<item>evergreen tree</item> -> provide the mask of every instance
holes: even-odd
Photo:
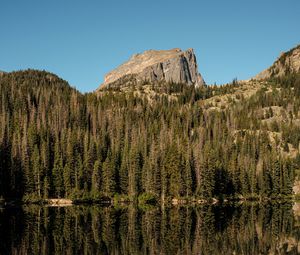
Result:
[[[58,143],[56,143],[55,148],[54,161],[54,165],[52,171],[53,180],[52,187],[52,192],[54,196],[58,197],[62,197],[64,194],[64,188],[63,169],[63,161],[60,149]]]

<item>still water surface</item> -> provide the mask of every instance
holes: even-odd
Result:
[[[224,206],[210,205],[194,207],[174,207],[162,209],[158,207],[138,208],[133,206],[115,207],[89,206],[55,207],[25,206],[25,207],[0,209],[0,254],[129,254],[173,254],[294,254],[300,254],[300,217],[291,203],[283,203],[279,204],[268,204],[228,205]]]

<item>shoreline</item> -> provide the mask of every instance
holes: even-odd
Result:
[[[141,205],[164,206],[187,206],[210,205],[218,205],[233,203],[265,203],[300,202],[300,198],[297,196],[290,196],[288,197],[276,197],[278,198],[270,197],[260,198],[256,197],[246,198],[230,198],[222,199],[212,198],[208,200],[203,199],[187,198],[169,198],[163,202],[159,200],[154,202],[154,201],[149,202],[145,201],[139,201],[135,199],[110,198],[100,199],[81,199],[59,198],[38,199],[34,200],[25,200],[27,201],[19,200],[0,200],[0,206],[5,207],[15,206],[32,205],[38,205],[52,207],[63,207],[79,205],[119,205],[134,204]]]

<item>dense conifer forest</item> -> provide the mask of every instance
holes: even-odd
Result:
[[[0,196],[6,200],[15,199],[30,201],[56,197],[98,200],[112,197],[132,200],[165,201],[175,198],[193,198],[198,199],[223,198],[268,198],[291,195],[294,181],[298,173],[300,159],[298,150],[300,138],[299,112],[300,102],[300,75],[290,74],[285,77],[265,81],[257,92],[247,98],[242,95],[235,100],[231,100],[226,107],[216,109],[205,102],[212,97],[230,95],[234,89],[244,87],[235,80],[230,84],[222,86],[207,86],[202,88],[172,83],[151,85],[152,96],[143,91],[143,85],[136,85],[130,90],[124,91],[116,88],[93,93],[82,94],[55,75],[44,71],[28,70],[1,74],[0,79]]]

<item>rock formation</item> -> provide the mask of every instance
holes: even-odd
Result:
[[[274,62],[272,66],[255,76],[254,79],[260,80],[261,79],[266,79],[272,77],[279,77],[285,75],[289,73],[296,73],[300,72],[300,45],[298,45],[298,46],[292,49],[287,52],[281,54],[275,62]]]
[[[133,55],[130,60],[121,65],[117,68],[106,75],[103,83],[99,89],[114,86],[125,86],[132,82],[139,83],[143,82],[156,83],[160,81],[165,81],[169,82],[172,81],[178,83],[185,83],[189,85],[201,86],[205,84],[202,76],[198,73],[198,69],[195,55],[193,49],[189,49],[185,51],[175,48],[177,49],[165,50],[149,50],[142,53]]]

